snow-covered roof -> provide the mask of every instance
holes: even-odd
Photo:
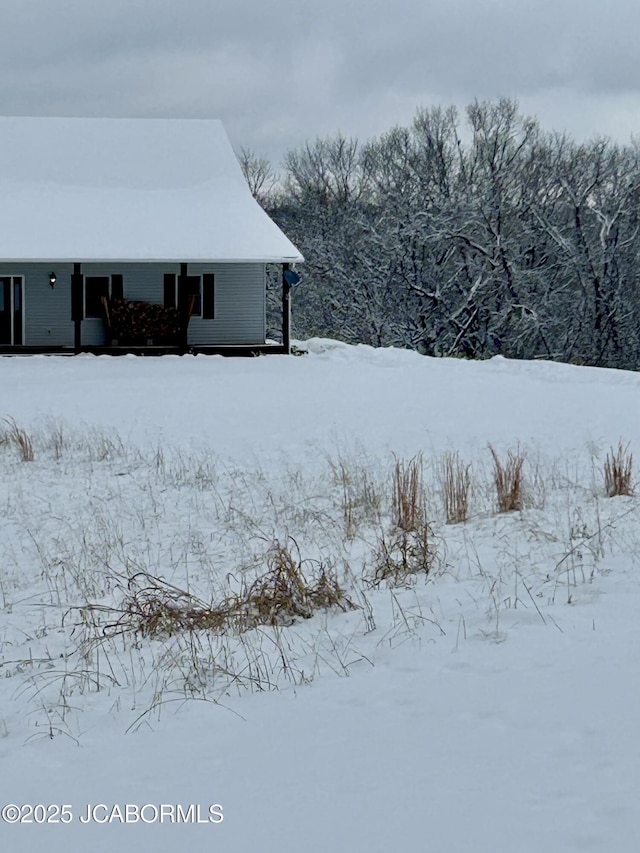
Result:
[[[225,261],[301,261],[301,254],[253,199],[221,123],[216,120],[182,119],[123,119],[0,117],[0,261]]]

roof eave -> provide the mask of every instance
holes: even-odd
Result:
[[[34,264],[38,263],[47,264],[72,264],[76,263],[97,264],[142,264],[146,263],[167,264],[192,263],[203,264],[209,263],[213,264],[280,263],[304,263],[304,256],[299,255],[266,257],[238,258],[166,257],[140,258],[105,257],[86,257],[82,256],[68,257],[0,257],[0,264]]]

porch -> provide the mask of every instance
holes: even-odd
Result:
[[[250,345],[174,346],[152,345],[126,346],[102,345],[98,346],[90,345],[82,346],[78,349],[72,346],[62,345],[32,346],[0,345],[0,356],[53,355],[71,356],[81,354],[121,356],[126,355],[149,356],[180,355],[214,355],[244,357],[252,357],[270,354],[290,354],[290,347],[283,344],[272,343]]]

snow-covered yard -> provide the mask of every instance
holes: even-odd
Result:
[[[5,417],[0,459],[0,804],[70,806],[47,814],[62,823],[0,823],[1,850],[192,851],[492,851],[635,851],[640,783],[640,742],[637,738],[640,505],[636,496],[606,497],[602,469],[612,447],[640,447],[640,374],[538,362],[432,360],[413,353],[311,340],[304,357],[224,358],[42,357],[0,359],[0,415]],[[241,596],[285,554],[311,583],[328,574],[345,594],[339,606],[265,625],[244,609],[242,632],[232,619],[217,632],[180,627],[150,636],[134,631],[141,601],[214,609]],[[490,443],[503,461],[509,451],[524,458],[522,509],[498,513]],[[442,465],[456,453],[470,480],[469,520],[446,525]],[[413,462],[420,476],[418,533],[398,530],[394,482]],[[147,805],[143,820],[119,820],[126,804]],[[176,823],[176,805],[201,807]],[[24,462],[19,440],[33,444],[33,460]],[[89,804],[98,805],[93,822],[82,822]]]

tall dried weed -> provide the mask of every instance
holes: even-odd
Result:
[[[393,524],[402,531],[417,531],[424,522],[424,494],[422,464],[422,453],[409,460],[395,459],[393,482]]]
[[[616,450],[611,449],[606,458],[604,465],[604,473],[605,489],[608,497],[633,495],[632,479],[633,455],[629,451],[629,445],[624,445],[620,441]]]
[[[518,449],[516,451],[508,450],[506,461],[502,461],[491,444],[488,445],[493,459],[494,471],[494,481],[499,512],[508,512],[521,510],[523,506],[523,482],[522,471],[525,459],[525,454]]]
[[[442,458],[440,468],[440,475],[446,522],[448,524],[455,524],[464,522],[468,519],[469,505],[469,495],[471,483],[470,470],[470,465],[465,465],[461,462],[458,453],[447,453]]]
[[[19,427],[13,418],[8,417],[3,419],[5,426],[4,435],[5,439],[15,446],[18,450],[21,458],[23,462],[34,461],[34,451],[32,438],[25,430]]]

